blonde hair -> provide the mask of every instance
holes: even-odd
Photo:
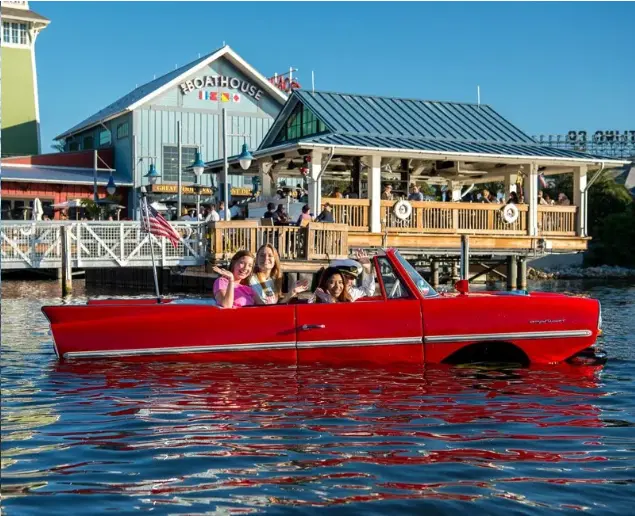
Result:
[[[279,255],[277,251],[272,244],[268,243],[261,246],[258,250],[256,254],[254,269],[254,273],[259,283],[263,283],[266,278],[264,278],[264,271],[259,268],[258,261],[258,257],[265,248],[267,248],[271,250],[274,257],[274,266],[271,271],[270,276],[274,283],[274,290],[276,295],[280,296],[282,292],[282,281],[283,277],[281,267]]]

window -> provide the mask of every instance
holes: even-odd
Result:
[[[127,121],[125,122],[117,125],[117,139],[121,139],[125,138],[129,136],[129,124]]]
[[[429,285],[410,263],[406,260],[398,252],[396,256],[401,265],[402,265],[421,293],[425,297],[434,297],[438,295],[436,291]]]
[[[111,144],[111,134],[109,130],[103,129],[99,134],[99,146],[101,147],[106,146]]]
[[[285,125],[275,139],[273,143],[279,143],[313,135],[325,132],[326,128],[325,124],[320,120],[316,116],[312,111],[301,104],[298,104],[288,119]]]
[[[28,45],[28,26],[26,23],[8,22],[2,22],[2,38],[3,42],[18,45]]]
[[[68,148],[70,152],[75,151],[79,151],[79,142],[74,141],[69,143]]]
[[[164,182],[178,182],[178,146],[163,146],[163,167],[162,176]],[[183,170],[190,166],[194,161],[197,147],[181,147],[182,171],[182,183],[193,183],[195,178],[193,171]]]
[[[388,299],[397,299],[410,297],[409,291],[399,278],[398,274],[396,274],[387,257],[378,257],[379,275],[384,286],[387,298]]]
[[[82,148],[83,150],[92,149],[94,148],[94,137],[92,136],[87,136],[83,138],[83,143]]]

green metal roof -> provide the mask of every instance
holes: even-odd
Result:
[[[430,101],[349,94],[295,90],[293,95],[316,114],[334,133],[363,134],[367,135],[424,138],[435,140],[510,143],[535,143],[534,140],[501,116],[489,106],[463,103]]]

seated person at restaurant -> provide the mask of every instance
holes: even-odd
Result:
[[[413,183],[410,187],[410,193],[408,196],[408,200],[411,201],[422,201],[424,200],[424,196],[420,191],[419,187],[417,185]]]
[[[337,268],[342,274],[347,291],[351,297],[351,301],[355,301],[363,297],[370,297],[374,296],[376,287],[374,270],[370,260],[366,252],[359,250],[356,255],[357,261],[352,259],[340,260],[334,260],[330,263],[330,267]],[[356,286],[355,284],[361,273],[362,281],[360,287]]]
[[[298,226],[304,226],[312,221],[312,217],[310,213],[310,209],[309,205],[304,205],[302,208],[302,212],[298,218],[297,223]]]
[[[350,295],[345,287],[344,280],[341,272],[337,268],[329,267],[322,273],[319,284],[312,298],[309,302],[312,303],[327,303],[350,302],[352,301]]]
[[[254,305],[255,303],[253,290],[249,285],[250,278],[254,267],[254,257],[248,250],[240,250],[232,258],[228,270],[217,267],[213,267],[213,271],[217,273],[220,277],[214,282],[213,289],[214,297],[219,306],[223,308],[233,308]]]
[[[254,274],[251,277],[249,283],[253,291],[254,300],[256,305],[264,305],[282,303],[287,303],[300,293],[306,291],[309,287],[309,281],[298,281],[286,295],[282,295],[282,281],[283,279],[279,255],[276,249],[270,244],[265,244],[257,251],[254,270]]]
[[[381,195],[381,199],[384,200],[391,200],[391,202],[394,198],[394,196],[392,192],[392,185],[390,184],[386,184],[383,191]]]
[[[275,204],[271,202],[267,204],[267,210],[264,214],[262,218],[266,218],[265,219],[269,218],[276,219],[275,208]]]
[[[519,199],[517,193],[513,191],[512,191],[507,202],[507,204],[517,204],[519,203]]]
[[[332,211],[332,207],[330,203],[326,203],[325,202],[323,211],[320,213],[316,219],[316,222],[333,223],[334,223],[334,219]]]
[[[283,205],[279,204],[275,212],[274,223],[283,224],[288,224],[289,222],[289,217],[285,210]]]

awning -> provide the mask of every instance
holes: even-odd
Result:
[[[4,181],[29,182],[42,183],[93,185],[94,179],[94,169],[90,168],[82,168],[60,167],[37,165],[25,166],[7,165],[3,164],[0,169],[0,178]],[[112,174],[116,186],[132,186],[133,184],[129,178],[115,171]],[[107,185],[110,176],[110,172],[97,169],[97,185]]]

